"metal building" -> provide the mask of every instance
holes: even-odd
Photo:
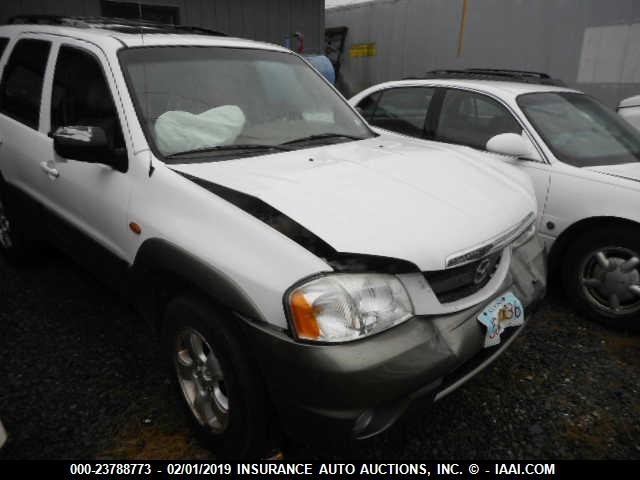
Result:
[[[0,4],[0,22],[6,23],[11,16],[30,14],[43,14],[77,16],[112,16],[128,18],[135,18],[142,12],[143,18],[168,23],[180,23],[222,31],[230,35],[270,42],[285,45],[290,42],[290,48],[297,50],[298,41],[290,38],[297,32],[302,33],[305,53],[318,53],[324,51],[324,0],[151,0],[131,1],[107,0],[2,0]]]
[[[640,2],[636,0],[379,0],[326,10],[326,27],[349,27],[341,69],[344,90],[347,95],[353,94],[373,84],[441,68],[465,68],[474,67],[519,69],[545,72],[589,93],[614,106],[622,98],[640,93]]]

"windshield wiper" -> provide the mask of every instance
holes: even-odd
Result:
[[[346,134],[334,133],[324,133],[320,134],[311,135],[288,141],[279,145],[287,145],[299,143],[303,143],[308,141],[312,141],[320,139],[343,138],[353,140],[363,140],[364,137],[355,136]]]
[[[173,158],[193,154],[217,152],[231,152],[255,150],[270,150],[289,151],[292,149],[280,145],[258,144],[236,144],[232,145],[221,145],[201,148],[178,152],[166,155],[166,158]]]

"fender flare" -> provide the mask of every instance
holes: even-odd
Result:
[[[209,298],[218,304],[228,309],[252,320],[266,322],[259,309],[237,283],[222,272],[201,260],[182,248],[166,240],[158,238],[152,238],[144,241],[137,253],[133,264],[131,268],[136,290],[149,293],[146,284],[152,282],[152,288],[157,285],[158,278],[154,273],[164,273],[178,278],[187,284],[193,285]]]

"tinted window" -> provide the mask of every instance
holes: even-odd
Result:
[[[19,41],[13,50],[5,68],[0,89],[0,111],[5,114],[35,129],[38,128],[40,106],[44,74],[51,44],[45,41],[28,39]]]
[[[370,120],[377,106],[377,103],[380,96],[381,92],[376,92],[361,100],[358,104],[357,107],[360,112],[367,121],[371,121]]]
[[[4,37],[0,37],[0,58],[4,52],[9,41],[9,39]]]
[[[369,119],[370,123],[385,129],[412,136],[420,137],[424,136],[424,128],[429,105],[434,93],[434,88],[410,87],[385,90],[378,101],[374,112]]]
[[[54,76],[51,107],[51,129],[54,130],[61,126],[72,126],[76,125],[97,126],[103,128],[113,148],[124,148],[124,141],[113,99],[99,62],[92,54],[75,48],[62,46],[60,50]]]
[[[487,141],[494,136],[503,133],[514,133],[521,134],[522,128],[509,112],[501,104],[486,96],[460,90],[449,89],[446,93],[435,134],[435,140],[461,144],[485,150]]]
[[[624,121],[621,117],[592,98],[584,94],[568,92],[546,92],[526,94],[518,97],[517,102],[529,120],[540,134],[558,159],[574,166],[582,167],[628,163],[640,161],[640,133]]]

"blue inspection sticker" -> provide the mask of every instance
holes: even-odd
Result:
[[[486,327],[486,332],[484,344],[485,348],[500,344],[502,332],[507,328],[522,325],[524,322],[524,309],[519,299],[512,292],[507,292],[491,302],[477,317],[477,320]]]

